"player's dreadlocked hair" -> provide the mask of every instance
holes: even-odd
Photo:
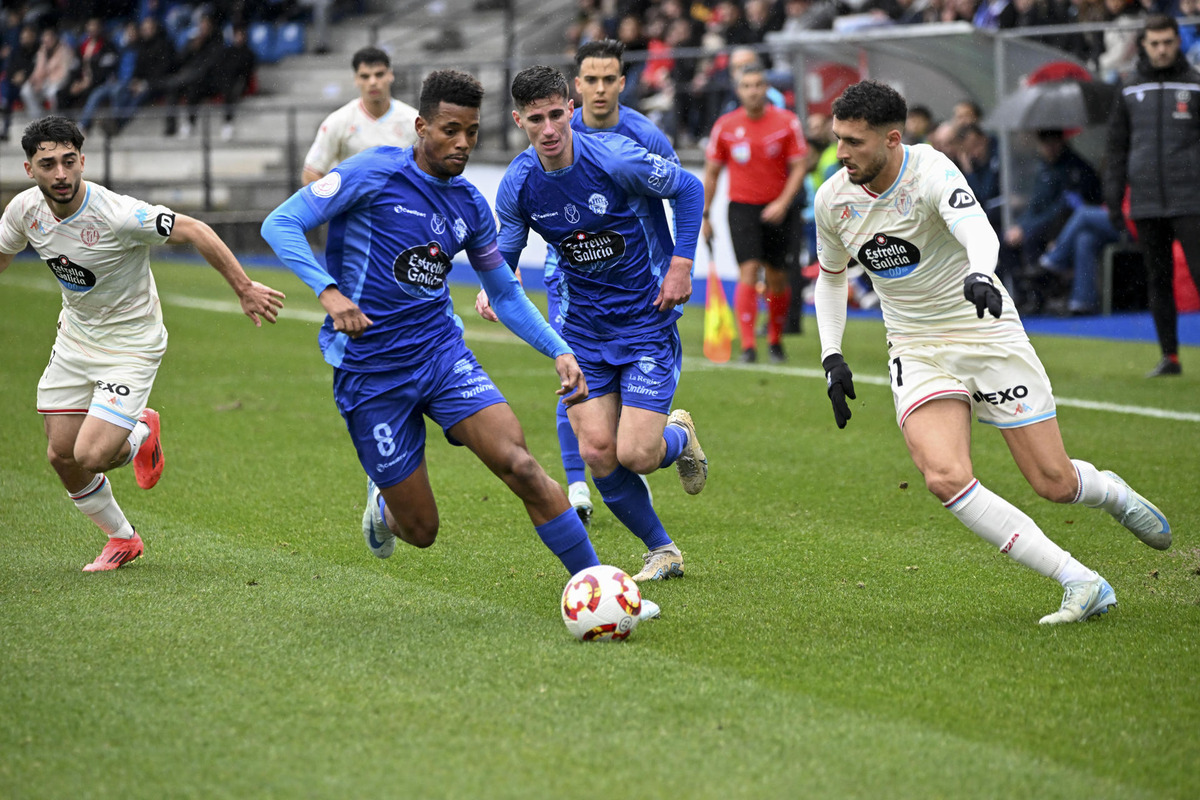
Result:
[[[510,91],[517,111],[521,111],[529,105],[539,100],[553,98],[570,99],[570,94],[565,76],[558,70],[548,66],[539,65],[524,69],[515,76]]]
[[[863,120],[873,128],[897,125],[902,131],[907,117],[907,105],[903,97],[890,86],[874,80],[866,80],[848,87],[832,106],[833,116],[840,120]]]
[[[476,78],[462,71],[448,69],[431,72],[424,80],[420,95],[418,112],[427,122],[436,115],[440,103],[444,102],[468,108],[480,108],[484,91],[482,86]]]
[[[579,47],[575,55],[574,59],[577,66],[582,66],[583,61],[588,58],[609,59],[616,59],[619,63],[623,63],[623,56],[626,46],[618,40],[610,39],[599,39],[590,41]]]
[[[47,143],[70,145],[77,151],[81,150],[85,137],[73,121],[63,116],[48,116],[31,122],[24,130],[21,143],[28,159],[32,160],[40,145]]]

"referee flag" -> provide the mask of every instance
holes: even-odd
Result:
[[[705,356],[710,360],[717,363],[724,363],[730,360],[734,326],[733,315],[717,273],[715,260],[711,255],[711,245],[706,292],[703,351]]]

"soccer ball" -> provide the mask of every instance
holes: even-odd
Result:
[[[561,607],[563,621],[570,632],[580,641],[619,641],[628,637],[638,623],[642,605],[640,590],[630,576],[621,570],[612,566],[600,565],[582,570],[571,577],[562,594]]]

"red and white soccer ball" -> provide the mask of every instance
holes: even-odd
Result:
[[[564,622],[571,633],[580,641],[619,641],[627,638],[637,625],[642,606],[640,590],[628,574],[612,566],[600,565],[582,570],[571,577],[562,594],[561,609]]]

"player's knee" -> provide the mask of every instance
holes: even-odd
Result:
[[[533,456],[527,450],[521,449],[514,453],[510,460],[509,471],[517,483],[523,486],[533,487],[540,486],[545,478],[545,471]]]
[[[1030,483],[1035,492],[1041,497],[1055,503],[1069,503],[1074,501],[1078,493],[1078,481],[1073,471],[1069,473],[1041,473],[1031,478]]]
[[[614,441],[598,442],[580,440],[580,456],[592,471],[610,472],[617,465],[617,456]]]
[[[619,449],[618,460],[621,466],[637,474],[648,474],[658,468],[662,459],[662,455],[656,452],[651,446],[630,446]]]
[[[52,441],[47,448],[47,458],[51,465],[56,469],[70,467],[75,465],[75,459],[73,451],[63,451],[55,447],[55,445]]]
[[[924,476],[927,489],[941,501],[946,502],[963,490],[972,481],[972,476],[969,471],[965,471],[953,469],[927,470]]]
[[[432,546],[435,542],[439,531],[440,523],[439,516],[435,513],[432,517],[404,519],[395,519],[396,525],[389,527],[401,540],[415,547],[424,549]]]
[[[93,473],[103,472],[110,468],[116,454],[104,450],[98,445],[77,442],[73,457],[76,464],[83,469]]]

